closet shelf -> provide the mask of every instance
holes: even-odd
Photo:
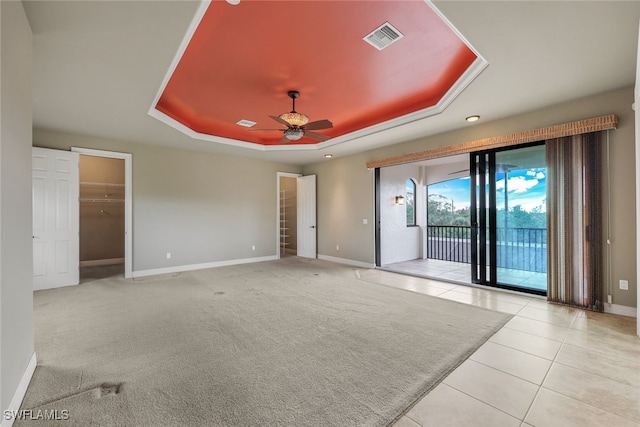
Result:
[[[124,188],[125,184],[110,183],[96,182],[80,182],[80,185],[84,186],[88,186],[109,187]]]
[[[79,198],[79,202],[84,203],[123,203],[126,201],[123,199],[95,199],[83,198]]]

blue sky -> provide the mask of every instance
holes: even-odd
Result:
[[[510,209],[516,205],[521,205],[523,210],[530,211],[534,208],[540,206],[542,207],[542,213],[546,211],[545,205],[546,193],[546,168],[534,168],[530,169],[516,170],[509,172],[507,185],[508,191],[508,200]],[[435,184],[429,185],[429,194],[439,194],[444,196],[453,201],[455,209],[467,208],[470,204],[469,188],[470,182],[470,178],[466,177],[442,182]],[[497,191],[497,200],[498,210],[504,206],[504,198],[505,178],[503,173],[498,173],[496,185]]]

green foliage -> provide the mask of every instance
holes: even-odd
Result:
[[[454,201],[442,195],[436,194],[429,194],[427,212],[429,225],[466,226],[470,226],[470,210],[468,207],[456,209]],[[539,206],[529,211],[524,210],[521,205],[517,205],[510,208],[507,219],[509,228],[546,228],[546,214],[543,210],[543,205]],[[498,228],[504,227],[505,223],[505,212],[503,208],[496,211]]]
[[[415,205],[413,201],[414,200],[407,200],[406,209],[406,222],[407,226],[412,225],[416,225],[415,213]]]
[[[546,228],[546,214],[542,209],[542,205],[535,208],[530,211],[525,211],[521,205],[515,205],[509,209],[509,214],[507,218],[508,222],[508,228]],[[498,210],[496,214],[498,227],[505,227],[505,213],[503,208],[502,210]]]
[[[442,195],[436,194],[429,194],[427,212],[428,225],[445,225],[470,226],[470,211],[468,207],[456,210],[455,207],[454,201],[449,199]]]

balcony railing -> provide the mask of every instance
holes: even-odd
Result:
[[[545,228],[497,228],[497,267],[543,273],[547,273],[547,234]],[[427,230],[427,258],[464,263],[471,263],[471,226],[440,226],[428,225]]]
[[[427,228],[427,258],[448,261],[466,263],[471,263],[471,226],[437,226],[429,225]]]

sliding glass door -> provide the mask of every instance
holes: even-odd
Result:
[[[472,281],[476,283],[546,295],[547,284],[546,215],[546,169],[544,144],[535,144],[513,149],[496,150],[472,153],[470,158],[472,195],[471,206],[472,240]]]

